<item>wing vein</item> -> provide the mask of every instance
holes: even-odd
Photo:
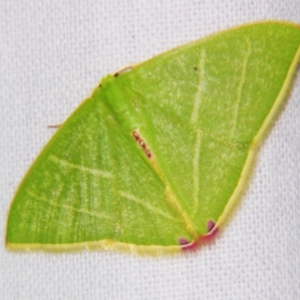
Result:
[[[41,202],[43,202],[51,206],[56,207],[61,209],[62,207],[66,209],[68,209],[74,212],[78,212],[81,213],[94,217],[101,219],[103,218],[111,220],[112,218],[109,216],[103,213],[101,213],[91,212],[85,209],[79,208],[81,209],[76,208],[72,205],[65,204],[61,203],[57,203],[49,201],[49,199],[44,199],[38,196],[33,193],[29,193],[29,197],[30,195],[33,199],[34,200]]]
[[[74,164],[62,159],[61,159],[54,155],[50,155],[49,158],[52,161],[64,167],[66,167],[80,170],[80,171],[89,173],[95,175],[102,176],[100,177],[111,178],[115,176],[110,172],[97,169],[95,169],[79,165]]]
[[[198,120],[200,104],[202,99],[202,92],[204,91],[205,87],[205,80],[204,82],[205,74],[205,69],[206,51],[203,49],[202,48],[200,54],[199,67],[198,65],[199,73],[199,81],[198,88],[196,92],[194,100],[193,109],[190,121],[192,124],[196,124]]]
[[[234,106],[234,111],[232,120],[233,120],[232,128],[231,132],[231,136],[234,137],[235,132],[237,124],[239,107],[240,107],[242,92],[245,82],[247,68],[251,51],[251,45],[249,39],[246,39],[247,49],[246,48],[246,53],[243,59],[242,69],[240,82],[238,86],[237,93],[237,97]]]
[[[155,213],[160,215],[164,217],[173,221],[178,221],[168,214],[155,207],[150,204],[145,202],[133,195],[124,191],[119,191],[120,195],[128,200],[132,201],[142,206],[148,210]]]
[[[196,133],[196,142],[194,151],[193,166],[193,178],[192,176],[193,184],[193,191],[194,213],[195,215],[198,210],[199,202],[199,164],[200,158],[201,138],[201,133],[199,129]]]

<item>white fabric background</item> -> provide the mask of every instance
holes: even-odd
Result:
[[[252,1],[209,0],[197,1],[146,1],[72,1],[63,0],[41,1],[34,0],[14,1],[0,0],[0,105],[0,299],[267,299],[300,299],[300,75],[299,69],[287,103],[271,132],[263,144],[248,191],[225,228],[213,245],[207,246],[192,254],[172,257],[141,257],[133,255],[100,251],[68,254],[26,253],[10,253],[4,247],[6,219],[11,199],[23,175],[38,153],[54,132],[46,125],[61,123],[83,99],[87,97],[102,77],[128,64],[139,62],[171,48],[232,26],[251,21],[266,19],[282,19],[300,23],[300,0]]]

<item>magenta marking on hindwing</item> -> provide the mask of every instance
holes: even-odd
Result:
[[[179,239],[179,243],[181,246],[181,248],[183,251],[188,250],[194,250],[200,245],[206,242],[210,242],[215,236],[219,230],[219,227],[215,226],[215,222],[211,220],[210,219],[207,223],[207,227],[208,231],[207,233],[203,235],[198,237],[195,241],[186,243],[182,243],[187,240],[181,238]]]
[[[181,237],[181,238],[178,239],[178,243],[181,245],[185,245],[191,243],[186,239]]]
[[[214,221],[210,220],[207,222],[207,226],[208,232],[212,231],[212,230],[215,226],[215,225]]]
[[[152,155],[149,149],[148,149],[146,144],[143,139],[142,139],[137,131],[133,131],[132,134],[135,139],[139,144],[148,158],[151,158],[152,156]]]

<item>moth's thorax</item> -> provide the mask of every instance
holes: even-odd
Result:
[[[101,99],[111,115],[114,119],[127,134],[131,132],[140,126],[140,117],[139,113],[138,104],[141,100],[139,95],[132,89],[131,84],[126,75],[121,74],[118,76],[108,75],[102,79],[100,90]]]

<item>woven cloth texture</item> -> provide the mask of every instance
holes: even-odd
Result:
[[[5,230],[8,209],[15,190],[33,160],[54,132],[47,125],[61,123],[95,87],[103,76],[129,64],[137,63],[176,46],[195,40],[217,31],[241,24],[258,20],[276,19],[292,21],[300,24],[300,0],[248,1],[213,0],[185,1],[176,0],[154,1],[105,1],[61,0],[43,1],[33,0],[14,1],[0,0],[0,125],[0,299],[209,299],[300,299],[300,118],[300,78],[299,69],[286,104],[261,149],[247,191],[227,225],[212,245],[206,246],[191,254],[171,257],[146,257],[105,251],[53,254],[39,252],[25,253],[13,253],[5,250]]]

